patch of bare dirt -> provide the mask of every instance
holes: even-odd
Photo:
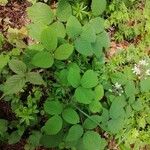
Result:
[[[0,32],[5,33],[3,32],[7,32],[8,27],[20,29],[22,27],[26,24],[28,20],[27,19],[26,11],[27,7],[29,7],[31,4],[28,2],[24,0],[10,0],[10,2],[5,6],[1,6],[0,4]]]

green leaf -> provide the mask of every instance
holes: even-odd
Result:
[[[85,56],[91,56],[93,53],[91,43],[86,40],[82,38],[77,38],[74,43],[75,45],[76,50],[81,54]]]
[[[55,52],[54,55],[54,57],[58,60],[65,60],[69,58],[73,52],[74,48],[73,45],[66,43],[68,44],[64,44],[58,47]]]
[[[62,133],[59,133],[55,135],[42,135],[40,142],[40,144],[44,146],[46,148],[53,148],[58,146],[62,141],[63,137]]]
[[[64,24],[58,21],[54,23],[51,25],[51,28],[53,28],[53,30],[56,30],[57,36],[57,37],[64,38],[65,38],[66,34],[66,30]]]
[[[102,14],[106,8],[106,0],[92,0],[92,2],[91,6],[92,12],[94,16],[98,16]]]
[[[75,91],[75,94],[74,95],[77,102],[84,104],[89,104],[93,101],[91,100],[94,100],[94,93],[91,89],[87,89],[82,87],[78,87]]]
[[[71,15],[67,21],[66,27],[66,31],[69,37],[71,38],[75,38],[80,35],[81,31],[82,31],[82,27],[80,23],[76,17],[72,16]]]
[[[97,38],[99,39],[97,40],[101,43],[98,43],[102,45],[100,46],[104,48],[104,49],[108,49],[110,46],[110,38],[107,32],[105,31],[101,33],[100,33]]]
[[[42,135],[41,132],[37,131],[33,131],[31,135],[29,137],[27,141],[28,141],[28,143],[36,147],[39,146],[40,140]]]
[[[127,96],[127,97],[131,97],[135,95],[136,93],[135,85],[133,81],[128,81],[125,86],[125,92]]]
[[[29,36],[38,41],[42,40],[41,39],[41,37],[42,31],[46,28],[48,27],[46,25],[39,22],[40,23],[32,23],[28,25],[27,25]],[[38,33],[37,31],[38,28]]]
[[[20,141],[21,138],[24,132],[24,128],[22,127],[21,126],[18,130],[14,131],[9,135],[8,142],[10,144],[14,144]]]
[[[100,18],[101,17],[97,17],[95,18],[90,20],[89,24],[90,22],[90,24],[94,29],[96,34],[98,34],[104,31],[104,19]]]
[[[75,88],[77,88],[80,84],[80,80],[81,78],[80,73],[80,69],[78,65],[74,63],[73,63],[69,69],[68,76],[67,78],[69,83]]]
[[[59,83],[60,83],[64,86],[68,86],[68,79],[67,78],[68,74],[68,70],[66,69],[61,70],[58,74],[58,79]]]
[[[9,121],[2,119],[0,119],[0,138],[2,134],[6,132],[8,127],[7,128],[8,122]]]
[[[95,100],[98,101],[102,99],[104,95],[104,90],[102,85],[100,84],[96,86],[94,90],[95,94]]]
[[[106,141],[105,140],[101,138],[99,134],[93,131],[88,131],[84,134],[83,139],[83,145],[86,150],[104,150],[104,149],[106,145]]]
[[[67,0],[59,0],[57,9],[56,14],[56,15],[60,21],[66,22],[68,19],[72,14],[72,10],[71,6]]]
[[[25,85],[25,77],[21,75],[14,75],[12,76],[6,80],[6,83],[4,85],[4,94],[6,95],[13,94],[17,93],[22,90]]]
[[[9,61],[9,67],[14,73],[19,74],[25,74],[25,73],[27,70],[26,64],[21,61],[16,59],[13,59]]]
[[[83,134],[83,129],[81,125],[75,124],[77,125],[74,125],[70,128],[68,133],[66,137],[66,141],[77,141],[80,137],[81,139],[81,137]]]
[[[66,108],[62,113],[63,118],[66,122],[71,124],[75,124],[79,123],[80,119],[79,121],[79,116],[75,110],[71,108]]]
[[[89,105],[89,110],[93,113],[97,113],[101,111],[102,110],[102,106],[100,102],[98,101],[94,101],[96,100],[92,101]]]
[[[95,87],[98,83],[98,80],[97,73],[96,73],[92,70],[87,70],[84,74],[81,80],[81,85],[85,88],[91,88]]]
[[[32,64],[37,67],[44,68],[49,68],[53,65],[54,61],[54,59],[52,55],[48,52],[44,51],[42,51],[34,55],[34,57],[32,59]]]
[[[27,11],[29,18],[33,21],[31,22],[38,23],[39,23],[39,22],[47,25],[51,23],[53,20],[53,15],[52,11],[49,6],[43,3],[39,2],[37,3],[36,3],[27,9]]]
[[[28,72],[26,75],[26,81],[31,83],[35,85],[40,85],[44,84],[44,81],[41,76],[38,72]]]
[[[125,122],[124,118],[115,118],[117,119],[112,119],[108,121],[108,129],[111,133],[116,134],[120,132],[120,130],[122,130],[124,126]]]
[[[95,54],[97,58],[100,58],[102,56],[103,52],[103,47],[101,43],[101,37],[99,37],[99,35],[96,37],[96,41],[95,42],[91,44],[93,53]]]
[[[84,25],[82,30],[81,37],[83,39],[89,42],[90,43],[91,43],[95,42],[96,38],[96,35],[95,30],[93,26],[89,24],[85,24],[87,25]]]
[[[47,100],[44,104],[44,108],[45,112],[51,115],[57,115],[61,114],[63,109],[63,105],[58,101],[49,101]]]
[[[101,116],[97,115],[94,115],[90,116],[90,118],[88,118],[84,121],[83,126],[85,129],[92,129],[96,128],[101,121]]]
[[[123,102],[124,104],[124,100],[119,99],[115,99],[115,101],[114,99],[110,108],[110,112],[109,110],[110,116],[111,118],[115,118],[115,119],[119,117],[124,117],[125,115],[125,111],[123,107],[124,106]]]
[[[137,111],[139,111],[143,109],[144,108],[142,102],[142,101],[143,100],[139,99],[132,104],[132,108]]]
[[[42,31],[41,38],[41,42],[46,49],[50,51],[54,51],[56,49],[58,41],[57,40],[57,36],[56,29],[55,31],[52,27],[48,27]]]
[[[56,115],[52,117],[47,121],[42,129],[47,135],[54,135],[58,133],[62,128],[62,126],[63,122],[61,117]]]
[[[150,77],[146,79],[142,79],[140,83],[141,92],[149,92],[150,90]]]
[[[9,61],[9,56],[7,55],[0,54],[0,70],[4,68],[7,64]]]

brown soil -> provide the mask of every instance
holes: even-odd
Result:
[[[6,102],[2,100],[0,100],[0,116],[1,120],[2,118],[7,120],[10,121],[17,119],[16,118],[14,113],[12,112],[11,107],[8,102]]]
[[[30,3],[24,0],[10,0],[10,2],[5,6],[1,6],[0,4],[0,32],[5,33],[10,25],[11,28],[15,28],[19,29],[25,25],[27,21],[26,16],[26,10],[29,5],[30,7]]]

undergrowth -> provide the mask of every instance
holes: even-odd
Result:
[[[139,150],[150,144],[150,102],[149,98],[150,94],[150,61],[147,46],[149,42],[147,39],[149,32],[148,26],[149,22],[148,10],[149,0],[145,2],[143,15],[140,10],[134,11],[139,5],[138,1],[129,0],[125,1],[119,1],[115,0],[107,7],[105,0],[80,1],[68,0],[59,0],[55,9],[48,6],[50,1],[40,2],[32,1],[33,5],[27,9],[28,18],[31,20],[29,24],[19,30],[10,28],[8,30],[7,35],[0,34],[0,48],[1,52],[0,57],[0,83],[1,101],[5,101],[10,104],[12,112],[15,114],[15,119],[9,121],[5,116],[1,115],[0,124],[0,141],[3,143],[14,144],[25,138],[26,139],[25,150],[33,150],[41,146],[48,148],[75,150],[104,150],[110,149],[110,143],[115,140],[115,144],[113,149],[130,150],[130,149]],[[117,40],[127,39],[130,40],[138,36],[142,36],[140,44],[136,45],[132,44],[126,50],[120,49],[115,55],[108,59],[105,55],[110,46],[110,38],[105,29],[106,21],[109,27],[113,25],[117,27],[114,39]],[[10,44],[12,48],[8,50],[4,49],[4,44]],[[137,26],[131,27],[126,23],[130,21]],[[133,15],[132,11],[138,15],[140,14],[138,18]],[[24,39],[29,39],[26,43]]]

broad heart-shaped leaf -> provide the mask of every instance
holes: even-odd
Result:
[[[104,89],[102,85],[100,84],[96,86],[94,90],[95,94],[95,100],[98,101],[102,99],[104,95]]]
[[[87,23],[89,24],[85,24],[83,27],[81,35],[81,38],[84,39],[90,43],[91,43],[95,42],[96,38],[96,33],[94,28],[91,24]]]
[[[90,24],[94,29],[96,34],[98,34],[104,31],[104,19],[101,18],[101,17],[97,17],[95,18],[90,20],[89,24],[90,22]]]
[[[82,31],[82,27],[80,23],[76,17],[72,16],[71,15],[67,21],[66,27],[66,31],[68,35],[70,38],[74,38],[80,35],[81,31]]]
[[[27,25],[29,36],[33,38],[35,40],[40,41],[41,39],[41,37],[42,31],[46,28],[48,27],[44,24],[40,22],[38,23],[32,23],[28,25]],[[38,28],[38,32],[37,30]]]
[[[9,61],[9,67],[14,73],[19,74],[24,74],[27,70],[26,64],[21,61],[16,59],[13,59]]]
[[[97,39],[98,38],[97,40],[101,43],[98,44],[102,44],[101,45],[104,49],[108,49],[110,46],[110,38],[107,32],[105,31],[101,32],[103,33],[98,34],[98,35]]]
[[[38,72],[28,72],[26,75],[26,81],[31,83],[35,85],[40,85],[44,84],[44,81],[41,76]]]
[[[102,111],[102,106],[100,102],[95,100],[93,101],[89,104],[89,110],[93,113],[100,113],[98,112]]]
[[[72,10],[71,6],[67,0],[59,0],[58,5],[58,6],[57,10],[56,15],[60,21],[65,22],[69,19],[68,18],[72,15]]]
[[[101,43],[101,37],[98,36],[100,35],[97,35],[96,40],[95,42],[91,44],[93,53],[95,54],[97,58],[100,58],[103,54],[103,47]]]
[[[61,114],[61,113],[63,109],[63,105],[58,101],[49,101],[47,100],[44,104],[44,108],[45,112],[51,115],[57,115]]]
[[[135,83],[132,81],[128,81],[125,86],[125,92],[127,96],[127,97],[131,97],[135,95],[136,93]]]
[[[82,77],[81,81],[81,85],[85,88],[91,88],[95,87],[98,83],[98,80],[97,73],[96,73],[92,70],[87,70]]]
[[[90,118],[88,118],[84,121],[83,126],[85,129],[92,129],[96,128],[101,121],[101,116],[97,115],[92,115],[94,116],[90,116]]]
[[[80,69],[78,65],[74,63],[73,63],[69,69],[68,76],[67,77],[68,81],[71,85],[72,86],[75,88],[77,88],[80,84],[80,80],[81,78],[80,73]]]
[[[44,68],[49,68],[53,65],[54,61],[54,59],[52,55],[48,52],[44,51],[40,51],[42,52],[38,52],[37,55],[36,53],[32,59],[32,64],[37,67]]]
[[[41,42],[46,49],[50,51],[54,51],[56,49],[58,41],[57,38],[57,34],[56,29],[55,31],[52,27],[48,27],[42,31],[41,38]]]
[[[58,47],[54,53],[54,55],[55,59],[60,60],[65,60],[69,58],[73,52],[74,48],[73,45],[66,43],[68,44],[64,44]]]
[[[90,104],[94,98],[94,93],[91,89],[87,89],[82,87],[78,87],[75,91],[75,94],[74,95],[77,102],[84,104]]]
[[[116,118],[109,120],[108,123],[108,129],[111,133],[115,134],[120,132],[120,130],[122,130],[124,126],[125,122],[124,118],[119,118],[115,119]]]
[[[65,140],[68,141],[77,141],[83,134],[83,129],[81,125],[77,124],[75,125],[74,125],[70,128]]]
[[[119,117],[125,117],[125,113],[124,106],[125,106],[124,102],[125,104],[123,96],[122,98],[120,97],[118,98],[116,98],[114,99],[110,108],[110,112],[109,110],[110,116],[111,118],[115,118],[115,119]]]
[[[79,121],[79,115],[78,114],[74,109],[70,108],[65,108],[67,109],[63,110],[62,115],[63,119],[68,123],[71,124],[75,124],[79,123],[80,119]]]
[[[53,14],[49,6],[43,3],[39,2],[37,3],[36,3],[27,9],[27,11],[29,18],[33,21],[31,22],[37,23],[37,22],[39,23],[40,22],[47,25],[51,23],[53,20]]]
[[[51,25],[51,28],[54,30],[56,30],[57,36],[57,37],[64,38],[65,38],[66,34],[66,30],[64,24],[58,21],[54,23]]]
[[[12,76],[6,80],[6,83],[4,85],[4,94],[6,95],[13,94],[17,93],[22,90],[25,85],[25,77],[22,75],[14,75]]]
[[[141,92],[149,92],[150,90],[150,77],[146,78],[148,79],[142,79],[140,83]]]
[[[88,131],[84,134],[83,139],[83,145],[85,149],[86,150],[104,150],[104,149],[106,145],[106,141],[100,137],[100,135],[96,132],[92,131]]]
[[[102,14],[106,8],[106,0],[92,0],[92,2],[91,6],[92,12],[94,16],[98,16]]]
[[[45,123],[45,124],[42,129],[47,135],[54,135],[58,133],[62,128],[63,121],[61,117],[57,115],[56,115],[52,117]]]
[[[75,45],[76,50],[81,54],[85,56],[91,56],[93,53],[91,43],[83,38],[77,38],[74,43]]]

